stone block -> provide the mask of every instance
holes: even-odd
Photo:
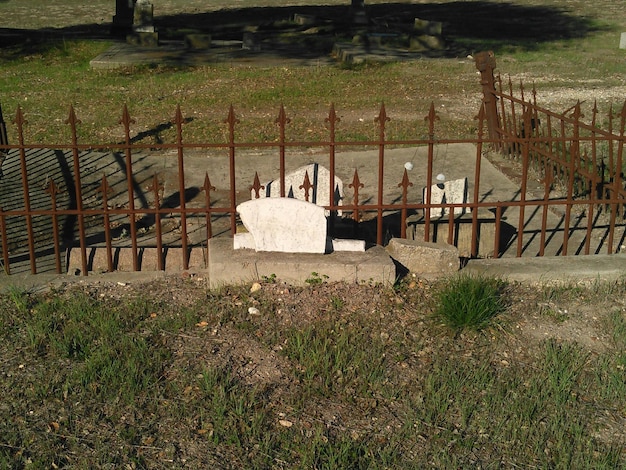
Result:
[[[344,251],[361,252],[365,252],[365,241],[361,240],[351,239],[332,239],[331,242],[333,252]]]
[[[404,267],[410,272],[420,276],[433,277],[450,274],[459,270],[460,266],[459,252],[454,246],[442,243],[435,243],[397,238],[392,238],[386,248],[387,252],[391,258]]]
[[[264,198],[262,199],[253,199],[237,206],[237,210],[245,227],[253,238],[256,251],[269,251],[295,253],[325,253],[327,241],[327,223],[323,208],[314,204],[290,198]]]
[[[187,34],[185,37],[185,45],[187,49],[194,50],[208,50],[211,46],[211,35],[207,34]]]
[[[144,47],[148,47],[152,48],[154,47],[158,47],[158,32],[136,32],[127,36],[127,43],[137,46]]]
[[[492,257],[494,253],[496,230],[495,218],[494,214],[487,210],[478,210],[476,233],[477,257],[485,258]],[[469,212],[461,216],[456,216],[453,220],[453,229],[452,244],[456,246],[460,257],[472,258],[473,214]],[[449,217],[431,218],[429,229],[429,240],[438,243],[447,243],[449,232]],[[414,240],[424,240],[424,219],[421,215],[407,217],[407,237]]]
[[[232,239],[219,237],[210,239],[208,245],[208,266],[210,285],[213,287],[261,280],[265,278],[274,277],[282,282],[294,285],[307,285],[307,279],[316,278],[324,282],[375,283],[392,285],[396,277],[396,267],[383,247],[375,246],[364,252],[339,252],[328,254],[256,252],[252,250],[233,250]]]

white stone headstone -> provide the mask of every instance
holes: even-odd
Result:
[[[250,200],[237,206],[237,210],[245,227],[249,234],[235,234],[234,248],[254,246],[255,251],[265,251],[299,253],[325,253],[327,240],[327,224],[323,207],[310,203],[291,198],[265,198]]]
[[[626,49],[626,32],[622,32],[620,37],[620,41],[619,48],[622,49]]]
[[[316,163],[314,163],[301,167],[292,172],[285,175],[285,197],[306,201],[306,188],[300,188],[303,184],[307,173],[312,186],[309,190],[309,197],[308,202],[321,206],[326,206],[331,205],[330,188],[330,171],[326,168]],[[265,184],[265,190],[259,193],[259,197],[280,197],[281,189],[280,179],[276,179]],[[337,205],[341,204],[344,195],[343,190],[343,181],[335,175],[334,182],[334,201]],[[257,197],[253,189],[250,194],[252,198]]]
[[[431,204],[463,204],[467,203],[468,197],[468,181],[466,177],[461,179],[453,180],[437,184],[431,186]],[[430,217],[435,218],[449,215],[451,209],[444,207],[435,207],[430,209]],[[462,215],[468,210],[464,207],[454,207],[454,215]],[[427,191],[424,187],[423,196],[424,201],[426,201],[427,195]]]

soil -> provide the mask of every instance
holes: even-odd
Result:
[[[467,332],[454,336],[433,324],[430,314],[438,281],[409,278],[396,290],[377,286],[336,283],[325,283],[303,287],[292,287],[273,281],[222,289],[220,299],[233,310],[234,321],[216,325],[211,320],[198,322],[196,331],[178,335],[170,341],[175,357],[166,374],[173,381],[181,371],[197,370],[199,364],[230,370],[233,375],[249,386],[272,390],[269,402],[277,414],[277,421],[281,419],[300,427],[304,433],[311,422],[320,422],[357,436],[379,419],[391,429],[401,424],[388,407],[357,400],[352,410],[344,404],[314,400],[295,418],[281,405],[293,386],[293,363],[281,353],[281,347],[268,348],[268,336],[295,328],[300,330],[331,317],[341,322],[375,324],[375,333],[391,344],[412,341],[419,345],[412,356],[399,361],[394,366],[400,380],[409,383],[428,371],[434,359],[447,349],[449,354],[490,354],[493,367],[510,367],[533,363],[547,340],[576,345],[586,356],[617,353],[607,315],[619,310],[626,318],[626,299],[621,295],[605,296],[601,287],[572,286],[568,289],[550,288],[518,284],[510,285],[506,291],[507,311],[482,333]],[[91,296],[121,301],[147,295],[158,303],[192,306],[206,298],[206,280],[200,275],[183,274],[148,283],[103,283],[84,286]],[[596,437],[610,445],[626,445],[626,414],[602,416]],[[201,446],[177,441],[186,454],[178,456],[184,461],[207,462]],[[256,334],[250,334],[242,325],[254,323]],[[162,437],[176,441],[182,436],[166,434]],[[491,344],[484,351],[485,341]]]

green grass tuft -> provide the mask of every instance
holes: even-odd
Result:
[[[461,275],[448,279],[436,297],[437,305],[435,309],[435,315],[443,321],[446,325],[455,330],[461,330],[467,328],[477,330],[484,328],[495,316],[504,311],[505,305],[502,296],[505,283],[497,279]]]

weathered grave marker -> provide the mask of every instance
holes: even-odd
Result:
[[[250,200],[237,206],[237,210],[248,233],[236,234],[234,238],[234,248],[253,248],[257,251],[268,251],[298,253],[325,253],[327,246],[327,224],[323,208],[314,204],[291,198],[266,198]]]
[[[330,171],[317,163],[314,163],[301,167],[292,172],[285,175],[285,191],[284,193],[286,197],[310,202],[319,206],[327,206],[331,205],[330,189]],[[281,191],[281,184],[279,179],[275,179],[265,184],[265,191],[259,193],[259,197],[280,197]],[[334,184],[333,205],[340,205],[343,198],[343,181],[335,175]],[[311,185],[308,189],[303,183],[307,175]],[[255,197],[254,191],[251,191],[251,198]]]
[[[431,186],[431,204],[465,204],[468,200],[468,182],[467,178],[457,179],[443,183],[439,183]],[[430,209],[430,217],[435,218],[449,215],[451,209],[447,207],[435,207]],[[464,207],[454,207],[454,215],[462,215],[468,210]],[[426,201],[427,195],[427,188],[424,188],[423,195],[424,201]]]

